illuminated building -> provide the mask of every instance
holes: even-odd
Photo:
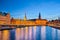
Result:
[[[46,19],[41,19],[41,16],[39,12],[39,16],[38,19],[28,19],[27,21],[26,15],[25,13],[24,19],[17,19],[11,18],[10,20],[10,14],[9,13],[5,13],[4,11],[4,13],[0,12],[0,24],[13,24],[26,25],[46,25],[47,21]]]

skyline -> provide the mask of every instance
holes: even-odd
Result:
[[[26,12],[27,19],[31,19],[38,18],[39,14],[40,11],[41,14],[41,16],[43,19],[47,19],[53,17],[51,18],[55,17],[58,17],[60,14],[60,1],[58,0],[0,0],[0,11],[7,12],[9,12],[11,16],[11,17],[23,19]],[[54,19],[55,19],[56,18],[54,18]]]

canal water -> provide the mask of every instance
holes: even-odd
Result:
[[[30,27],[18,28],[12,30],[8,30],[0,31],[0,40],[60,40],[60,30],[58,29],[53,28],[48,26],[34,26]]]

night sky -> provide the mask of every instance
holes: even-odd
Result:
[[[0,0],[0,11],[5,12],[9,12],[11,16],[11,17],[23,19],[26,12],[27,18],[28,19],[33,19],[31,18],[35,19],[33,18],[38,18],[39,12],[41,13],[41,17],[47,19],[52,18],[50,19],[55,19],[60,16],[60,1],[58,0]]]

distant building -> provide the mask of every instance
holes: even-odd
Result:
[[[58,19],[54,20],[49,21],[49,23],[56,24],[60,24],[60,20]]]
[[[0,24],[10,24],[10,14],[9,13],[5,13],[4,11],[4,13],[0,12]]]
[[[41,16],[39,12],[39,16],[38,19],[29,19],[28,21],[25,13],[24,19],[13,19],[12,17],[11,22],[13,24],[18,24],[25,25],[23,24],[30,25],[35,25],[33,24],[38,25],[46,25],[47,21],[46,19],[41,19]]]

